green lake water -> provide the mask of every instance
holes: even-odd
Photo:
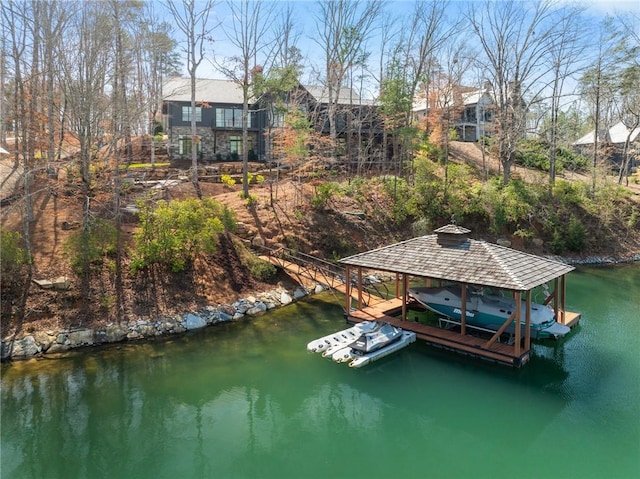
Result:
[[[306,343],[345,326],[339,301],[328,292],[251,319],[153,343],[131,343],[71,353],[62,357],[1,365],[1,478],[484,478],[640,478],[640,264],[607,268],[582,268],[567,276],[568,309],[583,312],[582,322],[565,339],[535,344],[532,361],[520,370],[468,358],[417,343],[389,357],[357,370],[306,352]]]

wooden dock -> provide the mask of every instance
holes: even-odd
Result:
[[[515,367],[519,367],[525,364],[529,359],[529,351],[519,355],[515,354],[515,346],[496,342],[485,348],[488,339],[467,335],[463,335],[458,332],[424,324],[414,321],[402,319],[396,315],[402,307],[402,300],[398,298],[383,302],[358,310],[351,311],[347,317],[347,321],[355,323],[364,321],[377,320],[384,321],[406,330],[415,332],[417,338],[433,346]]]
[[[460,333],[456,330],[427,325],[410,319],[402,320],[403,298],[390,293],[386,297],[397,296],[388,300],[370,290],[365,291],[362,286],[362,276],[357,281],[360,287],[353,287],[354,278],[351,278],[352,286],[348,288],[345,282],[345,272],[328,263],[312,258],[289,258],[270,254],[261,257],[284,270],[302,284],[312,282],[320,284],[346,295],[351,293],[352,297],[347,303],[357,307],[345,313],[345,319],[350,323],[355,323],[374,320],[387,322],[408,331],[416,332],[416,337],[432,346],[514,367],[521,367],[530,360],[530,346],[504,343],[489,338]],[[575,312],[559,311],[558,322],[572,328],[579,322],[581,315]]]

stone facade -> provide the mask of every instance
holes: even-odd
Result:
[[[232,137],[241,142],[242,136],[242,131],[228,131],[214,130],[210,128],[198,127],[197,130],[201,143],[201,152],[198,158],[203,161],[224,161],[241,160],[241,155],[237,158],[231,158],[231,149]],[[181,137],[191,138],[191,128],[186,126],[175,126],[171,128],[169,136],[169,145],[171,157],[183,159],[191,159],[191,152],[181,154],[180,145]],[[252,151],[252,146],[257,144],[258,139],[256,131],[248,131],[249,145],[249,150]],[[253,161],[250,153],[249,161]]]

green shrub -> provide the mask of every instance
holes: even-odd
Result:
[[[276,276],[277,271],[276,267],[272,263],[253,256],[254,259],[250,262],[249,267],[250,272],[253,277],[260,281],[267,281]]]
[[[554,183],[553,194],[557,199],[563,203],[566,203],[574,205],[583,205],[587,200],[588,187],[586,183],[578,181],[573,182],[557,179]]]
[[[334,195],[340,191],[340,187],[337,183],[333,182],[328,182],[318,186],[314,195],[311,201],[313,207],[320,209],[325,208],[327,203]]]
[[[26,250],[19,245],[22,238],[21,234],[17,232],[3,231],[0,232],[0,271],[3,282],[8,280],[12,280],[14,276],[24,265],[28,263],[28,255]]]
[[[106,257],[115,253],[116,249],[117,233],[116,227],[111,222],[99,218],[95,218],[88,224],[86,228],[74,232],[69,236],[64,245],[64,250],[66,255],[69,259],[74,270],[79,274],[84,270],[85,266],[99,266],[103,264]]]
[[[587,167],[589,163],[589,159],[582,155],[568,148],[561,147],[557,149],[556,160],[556,168],[557,172],[562,172],[563,170],[578,171],[584,171]]]
[[[383,190],[385,194],[389,199],[392,205],[391,211],[384,212],[391,217],[391,221],[397,225],[403,223],[409,216],[415,216],[417,209],[417,201],[414,197],[412,188],[410,188],[405,179],[397,176],[388,176],[383,179]]]
[[[154,264],[165,266],[175,272],[184,270],[201,253],[212,254],[217,247],[219,235],[227,231],[232,231],[236,226],[235,214],[221,203],[211,198],[205,198],[201,200],[193,199],[168,203],[159,200],[155,208],[140,201],[140,230],[134,235],[135,245],[134,258],[132,262],[132,271],[134,272]]]
[[[523,140],[519,143],[515,153],[515,163],[526,167],[538,169],[544,171],[549,171],[550,167],[550,162],[548,154],[548,146],[542,141],[535,139],[526,139],[528,140]]]
[[[575,252],[579,252],[583,251],[586,245],[586,239],[587,233],[586,229],[579,219],[572,215],[570,219],[567,227],[565,243],[567,248],[571,251]]]
[[[533,185],[528,185],[520,180],[513,179],[504,187],[500,178],[494,177],[486,184],[483,191],[483,200],[490,217],[490,230],[497,234],[506,229],[513,231],[526,228],[534,214],[536,203],[537,205],[544,190]]]
[[[563,236],[557,228],[555,231],[554,229],[552,240],[550,244],[553,254],[561,254],[565,249],[565,244]]]
[[[260,281],[267,281],[276,276],[277,270],[273,264],[258,257],[246,247],[247,246],[237,239],[233,239],[233,246],[243,266],[248,270],[252,277]]]

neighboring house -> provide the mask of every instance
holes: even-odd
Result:
[[[227,80],[196,79],[196,112],[199,158],[204,161],[227,161],[242,158],[242,89],[237,83]],[[375,116],[375,108],[372,103],[360,99],[358,95],[349,88],[343,88],[338,96],[337,105],[337,132],[340,152],[350,157],[350,151],[363,151],[362,145],[359,150],[357,144],[367,143],[367,154],[371,155],[381,140],[382,130]],[[190,78],[172,78],[163,85],[163,126],[168,139],[169,154],[171,159],[190,159],[193,145],[191,135],[191,99]],[[248,131],[249,139],[249,161],[271,161],[268,133],[273,133],[282,123],[282,118],[274,118],[271,112],[253,100],[249,105]],[[317,131],[324,135],[329,135],[328,110],[328,96],[326,90],[321,87],[299,85],[289,96],[290,103],[306,113]]]
[[[640,127],[635,128],[632,132],[622,121],[616,124],[607,130],[600,130],[597,138],[599,146],[606,150],[606,159],[614,164],[618,166],[622,164],[623,155],[627,152],[640,149]],[[587,155],[592,154],[595,137],[595,129],[579,139],[574,143],[574,147],[582,154]],[[637,165],[638,160],[635,157],[631,159],[630,167],[632,168]],[[628,149],[625,151],[626,142],[629,141]]]
[[[382,157],[383,129],[377,107],[373,101],[360,98],[358,94],[350,88],[342,87],[337,97],[336,109],[337,156],[357,161],[378,159]],[[298,101],[302,100],[316,130],[324,135],[330,135],[328,90],[324,87],[318,86],[299,86]]]
[[[494,131],[493,112],[494,102],[488,88],[482,89],[475,89],[461,86],[455,88],[456,93],[447,96],[454,98],[437,99],[430,102],[424,99],[414,104],[413,110],[416,120],[421,121],[427,116],[434,103],[448,103],[455,116],[453,123],[460,140],[470,142],[477,141],[483,136],[490,136]]]
[[[242,114],[243,96],[241,87],[232,80],[196,79],[196,117],[199,159],[206,161],[226,161],[242,158]],[[163,86],[163,126],[168,139],[169,155],[171,159],[191,159],[193,145],[191,134],[191,89],[190,78],[176,78],[169,79]],[[247,122],[249,143],[248,150],[249,161],[264,161],[265,143],[263,134],[266,120],[266,113],[250,102]]]

